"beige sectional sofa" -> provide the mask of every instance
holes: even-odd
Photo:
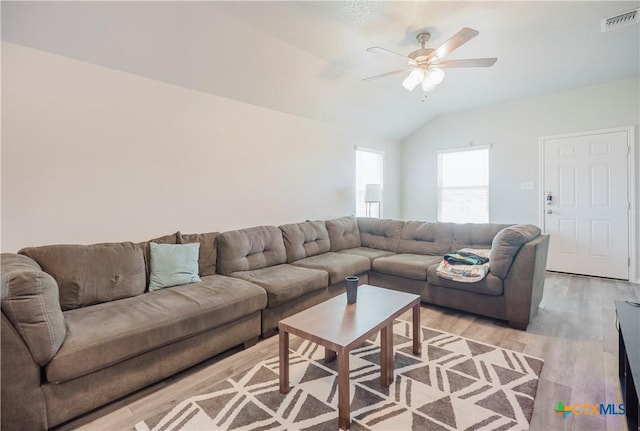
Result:
[[[173,234],[142,243],[124,243],[33,247],[2,255],[1,386],[1,429],[48,429],[238,345],[254,343],[260,337],[274,334],[279,320],[344,291],[343,280],[346,275],[359,275],[362,282],[421,294],[423,301],[506,320],[514,327],[526,328],[542,297],[548,238],[532,225],[454,224],[344,217],[339,219],[272,226],[261,226],[221,233]],[[150,242],[175,244],[199,242],[199,282],[148,292],[150,269],[149,246]],[[464,247],[491,248],[490,273],[478,283],[459,283],[437,277],[434,270],[444,254]]]

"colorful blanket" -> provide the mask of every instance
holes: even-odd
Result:
[[[455,281],[468,283],[481,281],[487,274],[489,270],[489,260],[490,250],[465,248],[456,252],[450,253],[444,258],[437,268],[436,273],[439,277]],[[458,263],[462,260],[468,262],[474,261],[485,263],[473,264],[464,264]],[[446,258],[450,255],[450,259]]]

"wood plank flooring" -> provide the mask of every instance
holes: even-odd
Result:
[[[438,329],[543,358],[545,363],[539,384],[530,430],[627,430],[624,416],[570,416],[564,420],[553,411],[559,401],[569,404],[580,403],[622,403],[617,374],[618,348],[614,300],[627,300],[640,301],[640,286],[625,282],[549,272],[546,277],[544,296],[537,315],[525,332],[510,328],[503,322],[435,306],[423,305],[421,311],[421,325]],[[250,367],[266,357],[276,356],[278,351],[278,336],[263,340],[247,350],[235,349],[57,428],[59,430],[131,430],[137,422],[176,405],[180,401]],[[403,320],[412,321],[410,312],[402,316]]]

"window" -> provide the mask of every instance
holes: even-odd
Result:
[[[489,221],[489,146],[475,146],[469,149],[458,149],[450,151],[438,151],[438,221],[459,223],[470,222],[485,223]]]
[[[369,216],[374,216],[381,217],[381,203],[375,203],[369,204],[370,213],[365,202],[365,190],[367,184],[378,184],[382,186],[383,182],[383,159],[384,153],[380,151],[358,147],[356,149],[356,215],[364,217]]]

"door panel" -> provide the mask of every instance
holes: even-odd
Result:
[[[577,187],[577,169],[573,166],[568,167],[561,167],[558,169],[559,189],[558,199],[561,206],[566,207],[575,207],[576,203]]]
[[[591,220],[591,255],[597,257],[602,257],[607,258],[611,257],[611,226],[609,220]]]
[[[611,131],[567,137],[547,138],[543,141],[544,149],[544,172],[543,185],[546,195],[551,194],[551,200],[545,200],[544,217],[545,232],[551,234],[548,263],[548,269],[557,271],[624,279],[629,279],[629,233],[628,218],[629,212],[628,187],[628,139],[626,131]]]
[[[609,207],[610,203],[609,198],[611,193],[610,184],[610,166],[605,164],[598,165],[591,165],[590,170],[591,206],[602,206]]]
[[[574,219],[559,219],[559,233],[560,249],[560,253],[566,255],[577,255],[577,246],[578,242],[577,235],[577,221]]]

